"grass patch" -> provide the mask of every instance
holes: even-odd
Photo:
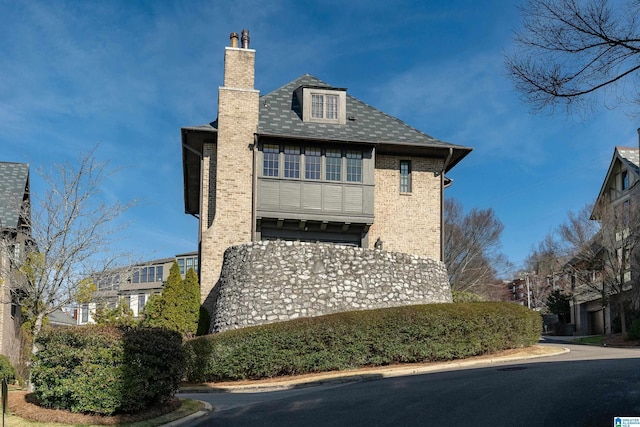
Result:
[[[593,345],[599,345],[603,344],[605,337],[606,336],[591,336],[587,337],[583,337],[572,341],[575,343]]]

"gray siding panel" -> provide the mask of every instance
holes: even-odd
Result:
[[[322,211],[322,183],[302,183],[302,206],[303,210]]]
[[[356,187],[350,186],[344,188],[344,211],[348,213],[362,213],[363,209],[363,187]]]
[[[343,187],[340,185],[333,185],[325,184],[323,190],[323,210],[329,212],[343,212]]]
[[[301,205],[301,187],[299,183],[293,182],[280,182],[280,204],[281,208],[286,210],[291,209],[300,209]]]
[[[296,180],[286,180],[270,178],[258,178],[257,209],[259,215],[266,215],[266,217],[291,218],[304,218],[306,213],[317,219],[326,215],[328,221],[333,217],[353,217],[355,222],[361,222],[367,218],[372,221],[374,209],[374,189],[373,185]]]

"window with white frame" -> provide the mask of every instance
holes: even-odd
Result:
[[[317,119],[338,120],[339,104],[339,99],[338,95],[312,93],[311,98],[311,118]]]

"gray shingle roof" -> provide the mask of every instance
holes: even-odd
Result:
[[[260,107],[258,133],[264,135],[269,135],[291,137],[354,142],[426,144],[436,146],[451,147],[455,145],[440,141],[410,126],[398,119],[380,111],[347,94],[346,101],[346,116],[351,119],[343,125],[303,122],[299,102],[294,95],[294,91],[301,86],[332,87],[313,76],[306,74],[274,91],[260,97]]]
[[[18,163],[0,162],[0,228],[17,228],[20,220],[20,209],[24,195],[27,190],[29,173],[29,165],[24,163]]]
[[[628,167],[634,170],[637,175],[640,175],[640,151],[638,148],[628,147],[615,147],[620,155],[626,162]]]

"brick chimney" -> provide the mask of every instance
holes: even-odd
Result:
[[[217,141],[205,144],[203,158],[201,191],[200,240],[200,266],[201,294],[204,301],[218,281],[224,253],[227,247],[238,244],[251,242],[254,235],[255,220],[253,212],[253,185],[254,139],[258,124],[259,104],[259,91],[254,89],[255,60],[255,50],[249,48],[249,31],[242,30],[241,47],[238,47],[238,33],[230,33],[230,46],[225,48],[224,59],[224,82],[218,93],[218,120]],[[212,307],[205,301],[205,307],[211,311]]]

